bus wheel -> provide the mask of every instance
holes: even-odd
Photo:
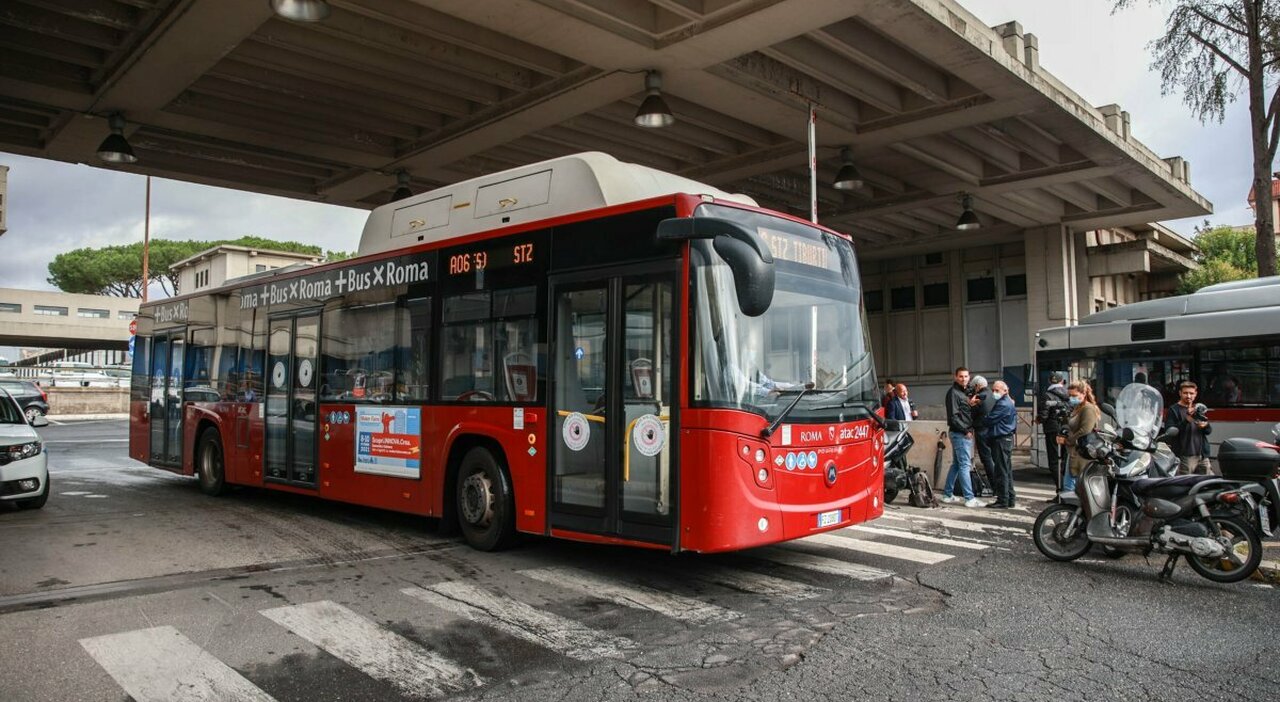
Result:
[[[201,491],[206,495],[215,496],[221,495],[226,490],[224,454],[218,430],[214,428],[208,428],[203,432],[197,445],[197,474]]]
[[[477,447],[468,451],[461,462],[456,483],[456,492],[458,523],[468,543],[477,550],[488,551],[499,550],[509,545],[514,537],[514,502],[509,479],[505,471],[488,449]]]

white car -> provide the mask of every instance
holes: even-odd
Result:
[[[41,438],[34,428],[48,426],[48,420],[41,416],[37,417],[29,424],[18,404],[5,390],[0,389],[0,502],[13,502],[20,509],[37,509],[43,506],[47,500],[50,491],[47,458]]]

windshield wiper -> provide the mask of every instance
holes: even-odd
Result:
[[[770,437],[785,418],[795,407],[804,396],[815,389],[815,384],[812,382],[807,382],[798,392],[794,400],[766,427],[761,432],[761,436],[765,438]]]

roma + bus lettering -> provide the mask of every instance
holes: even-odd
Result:
[[[386,287],[426,282],[430,279],[429,258],[422,256],[399,258],[322,272],[286,280],[267,282],[259,286],[245,289],[241,292],[240,309],[252,309],[262,306],[279,305],[302,301],[317,301],[344,294]]]

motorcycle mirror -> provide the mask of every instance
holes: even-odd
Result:
[[[1124,427],[1121,432],[1121,437],[1126,443],[1134,441],[1135,434],[1132,428],[1128,427]]]
[[[1176,437],[1179,433],[1179,429],[1176,427],[1168,427],[1157,439],[1157,441],[1164,441]]]

